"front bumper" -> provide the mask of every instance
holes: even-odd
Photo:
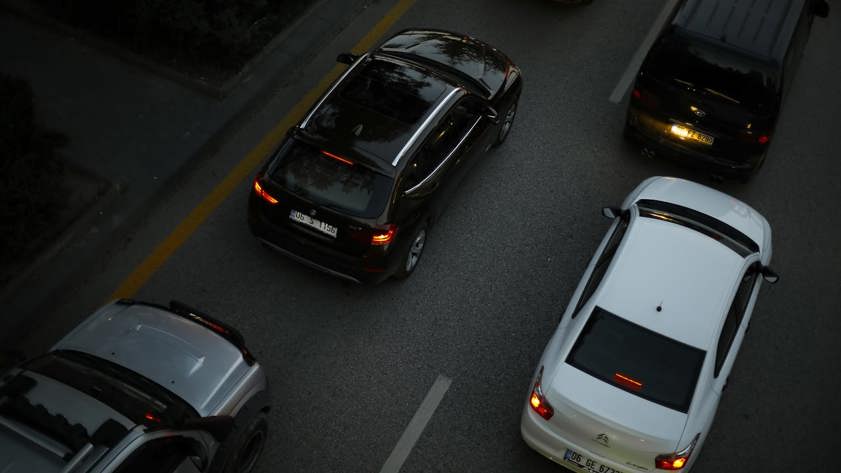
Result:
[[[668,128],[672,124],[655,117],[636,107],[630,106],[626,121],[626,132],[629,138],[639,143],[656,155],[668,158],[687,166],[710,171],[716,174],[733,177],[741,177],[749,175],[757,169],[762,160],[763,153],[749,153],[741,155],[738,160],[722,155],[711,148],[709,153],[701,151],[697,148],[687,146],[672,138],[662,131]]]

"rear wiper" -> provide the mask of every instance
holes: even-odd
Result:
[[[712,94],[730,101],[734,103],[738,104],[742,103],[740,101],[731,97],[727,95],[712,89],[706,88],[704,90]]]

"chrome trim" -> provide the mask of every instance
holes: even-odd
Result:
[[[456,87],[448,93],[446,97],[439,102],[434,109],[430,112],[422,123],[400,151],[392,162],[392,166],[396,166],[403,157],[415,143],[421,134],[440,113],[442,108],[450,102],[455,95],[464,90],[462,87]]]
[[[470,135],[481,120],[483,116],[479,116],[467,132],[456,145],[442,162],[437,165],[430,174],[413,187],[405,191],[404,195],[410,194],[423,185],[435,175],[451,158],[459,149]]]
[[[67,473],[72,472],[75,467],[92,451],[94,447],[92,443],[88,442],[79,450],[65,466],[59,473]]]
[[[366,52],[366,53],[360,56],[333,84],[330,88],[321,98],[308,114],[298,127],[302,129],[306,127],[309,121],[317,110],[319,109],[328,96],[330,96],[340,83],[342,83],[352,70],[366,58],[370,54]]]
[[[298,255],[275,244],[263,238],[258,239],[280,253],[300,263],[320,271],[336,277],[356,283],[361,284],[360,280],[351,276],[326,267]]]

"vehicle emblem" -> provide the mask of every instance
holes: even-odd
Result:
[[[310,213],[310,216],[315,216],[317,212],[316,209],[311,209],[309,213]]]
[[[699,108],[695,106],[690,106],[690,110],[698,117],[701,118],[705,117],[707,113]]]
[[[601,433],[596,436],[594,440],[604,445],[605,446],[609,447],[609,439],[606,433]]]

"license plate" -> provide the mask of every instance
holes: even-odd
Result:
[[[671,134],[683,140],[698,142],[707,145],[712,145],[714,141],[714,137],[680,125],[675,124],[671,126],[669,130]]]
[[[564,461],[572,464],[584,471],[591,473],[622,473],[608,466],[606,466],[570,449],[567,449],[564,455]]]
[[[337,229],[336,227],[311,217],[296,210],[290,210],[290,219],[294,221],[315,229],[334,238],[337,236]]]

